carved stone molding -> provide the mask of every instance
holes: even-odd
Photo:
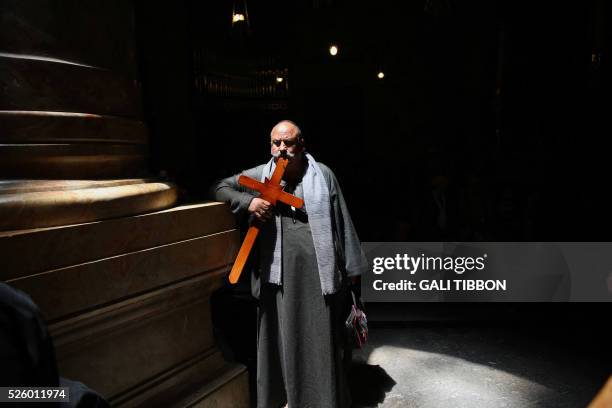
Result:
[[[176,203],[177,195],[176,187],[170,183],[150,181],[143,179],[128,179],[124,180],[108,180],[101,182],[78,180],[8,180],[0,183],[0,231],[54,226],[87,222],[127,215],[138,214],[168,208]]]

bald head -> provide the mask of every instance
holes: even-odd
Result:
[[[282,135],[295,136],[299,139],[301,139],[301,131],[299,127],[293,121],[287,120],[282,120],[273,127],[271,133],[271,138],[274,138],[275,134]]]

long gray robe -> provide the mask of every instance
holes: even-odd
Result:
[[[320,408],[349,407],[350,401],[341,346],[344,342],[343,319],[348,312],[347,277],[359,275],[368,267],[336,178],[327,166],[318,162],[329,189],[336,247],[339,263],[337,271],[343,283],[335,294],[324,296],[322,293],[315,252],[307,216],[307,208],[295,212],[280,202],[274,210],[281,216],[283,242],[282,249],[282,286],[254,280],[253,295],[259,298],[258,331],[257,405],[262,408],[279,407],[288,401],[290,408],[307,407]],[[215,199],[229,203],[233,212],[238,213],[247,210],[254,194],[238,184],[237,175],[223,180],[214,187]],[[241,173],[259,181],[264,164]],[[296,186],[286,186],[285,190],[303,198],[301,180]]]

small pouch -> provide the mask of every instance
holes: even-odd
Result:
[[[351,289],[351,294],[353,302],[350,312],[345,322],[345,326],[347,330],[349,338],[352,344],[353,348],[363,348],[367,341],[368,331],[366,314],[361,309],[357,303],[354,292]]]

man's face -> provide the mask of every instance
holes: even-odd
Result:
[[[283,155],[291,159],[292,158],[299,155],[303,151],[303,147],[296,135],[297,129],[292,125],[288,123],[281,123],[274,128],[271,137],[271,154],[276,158]]]

